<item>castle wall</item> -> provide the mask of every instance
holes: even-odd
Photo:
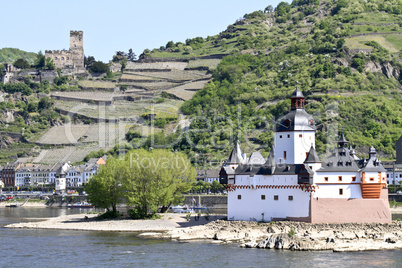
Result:
[[[298,185],[297,175],[281,176],[256,176],[251,178],[246,175],[236,175],[236,185],[241,186],[251,186],[252,189],[238,189],[228,192],[228,220],[269,221],[281,219],[286,219],[290,217],[294,219],[298,218],[305,221],[309,216],[310,193],[299,189],[281,189],[267,188],[262,189],[255,187],[259,185],[274,185],[293,186]]]
[[[62,69],[66,67],[67,66],[72,66],[74,65],[72,53],[70,51],[62,50],[46,50],[45,53],[45,57],[47,58],[51,58],[53,61],[56,67],[57,68]]]
[[[73,67],[77,69],[84,69],[84,61],[83,38],[83,31],[70,31],[70,50],[45,50],[45,58],[51,58],[55,64],[56,68],[62,69],[65,68],[71,68]]]
[[[388,189],[382,189],[380,199],[351,199],[329,198],[311,198],[311,223],[369,223],[373,222],[378,223],[392,223],[392,218],[388,201]]]

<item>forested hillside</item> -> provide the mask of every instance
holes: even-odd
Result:
[[[190,155],[204,154],[222,157],[227,155],[235,139],[239,138],[245,150],[264,145],[267,152],[272,141],[272,122],[290,109],[290,94],[295,90],[297,81],[306,98],[306,110],[315,117],[318,126],[317,151],[324,153],[332,147],[338,132],[343,129],[347,139],[357,146],[360,153],[365,153],[372,143],[384,157],[392,158],[395,154],[395,143],[402,133],[401,83],[402,15],[402,1],[370,0],[366,1],[350,0],[295,0],[290,4],[282,2],[276,8],[270,7],[246,15],[217,36],[202,38],[187,39],[185,43],[170,43],[158,49],[144,51],[143,57],[190,57],[217,54],[228,54],[213,72],[214,80],[181,107],[182,112],[191,117],[208,117],[192,121],[191,130],[200,129],[211,131],[191,131],[175,148],[187,150]]]
[[[4,48],[0,49],[0,64],[5,63],[13,63],[17,60],[22,58],[23,59],[27,61],[31,64],[33,64],[36,57],[36,53],[22,51],[22,50],[14,48]]]

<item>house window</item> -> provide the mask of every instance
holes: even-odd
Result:
[[[290,201],[293,201],[293,196],[288,196],[288,200]]]
[[[374,178],[371,178],[368,180],[373,181],[374,181]]]
[[[302,138],[302,134],[299,134],[299,137]]]
[[[287,152],[285,151],[284,150],[283,155],[284,160],[286,160],[287,156]]]
[[[339,195],[343,195],[343,189],[341,187],[339,190]]]
[[[325,177],[324,180],[326,182],[328,182],[328,177]]]
[[[352,181],[356,181],[356,177],[352,177]]]
[[[281,138],[282,138],[282,135],[278,136]]]
[[[338,181],[342,181],[342,176],[339,176],[338,179]]]
[[[290,135],[288,133],[287,138],[290,138]]]
[[[279,199],[278,195],[274,195],[274,200],[279,200]]]
[[[265,200],[265,195],[261,195],[261,200]]]
[[[241,200],[241,195],[239,195],[238,194],[237,199]]]
[[[389,174],[387,174],[387,178],[389,178]]]

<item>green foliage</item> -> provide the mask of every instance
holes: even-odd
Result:
[[[108,65],[100,61],[97,61],[93,63],[90,68],[89,67],[90,72],[95,73],[106,73],[109,69]]]
[[[55,70],[56,68],[56,67],[53,60],[49,57],[46,59],[46,66],[45,64],[46,69],[51,70]]]
[[[41,51],[39,51],[34,62],[34,66],[38,69],[41,69],[45,67],[46,63],[45,57]]]
[[[292,226],[288,234],[288,235],[290,238],[294,236],[295,235],[295,231],[293,227]]]
[[[30,65],[28,61],[24,59],[21,58],[17,60],[12,64],[17,68],[24,69],[26,69],[30,68]]]
[[[113,214],[117,213],[117,204],[121,202],[124,196],[124,192],[122,189],[122,185],[123,177],[121,171],[124,170],[124,162],[110,156],[105,166],[101,166],[99,173],[90,179],[84,188],[87,194],[89,202],[97,207],[101,208],[105,208]]]
[[[30,65],[31,64],[33,63],[36,57],[36,53],[22,51],[22,50],[14,48],[3,48],[1,49],[0,50],[0,63],[10,63],[14,62],[19,59],[23,59],[27,61]]]
[[[126,167],[123,171],[124,180],[122,184],[126,193],[127,203],[135,207],[138,215],[144,215],[156,213],[159,207],[162,207],[162,211],[166,211],[173,203],[178,203],[181,198],[181,194],[190,190],[191,184],[197,174],[188,159],[184,154],[170,152],[166,150],[160,150],[156,149],[149,151],[142,149],[129,152],[126,157]]]
[[[29,86],[24,83],[8,84],[10,83],[3,85],[3,90],[8,93],[13,93],[20,92],[24,95],[28,96],[32,94],[33,92],[33,91]]]
[[[67,83],[69,78],[67,77],[69,76],[59,76],[61,77],[56,77],[53,82],[58,86],[59,86],[63,85]]]

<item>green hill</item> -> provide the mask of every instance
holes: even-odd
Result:
[[[283,2],[276,7],[274,12],[257,11],[246,15],[218,35],[206,38],[187,39],[185,43],[169,43],[158,49],[144,51],[142,57],[169,57],[186,58],[219,54],[227,54],[213,72],[214,79],[181,107],[182,111],[191,117],[202,116],[207,118],[192,121],[190,136],[173,146],[186,151],[191,155],[212,155],[218,158],[227,155],[233,140],[239,138],[247,151],[252,147],[269,149],[272,139],[273,120],[287,112],[290,105],[289,97],[295,88],[297,80],[307,100],[307,111],[315,116],[318,128],[317,149],[321,154],[327,152],[335,145],[337,133],[343,129],[347,139],[357,146],[359,152],[366,152],[372,143],[384,157],[395,157],[395,143],[402,133],[401,84],[402,2],[397,0],[348,1],[342,0],[295,0],[290,4]],[[194,131],[207,128],[211,131]]]
[[[35,53],[22,51],[22,50],[14,48],[4,48],[0,49],[0,64],[3,63],[12,63],[16,61],[18,59],[22,58],[26,60],[31,64],[33,64],[37,54]]]

